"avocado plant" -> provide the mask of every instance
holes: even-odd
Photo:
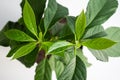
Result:
[[[86,10],[82,10],[79,15],[75,16],[69,15],[68,8],[67,8],[60,4],[55,0],[48,0],[48,4],[46,0],[22,0],[21,5],[20,3],[22,10],[22,17],[19,18],[18,21],[14,22],[10,21],[6,24],[0,32],[0,45],[5,47],[9,47],[11,48],[8,54],[7,53],[7,57],[12,57],[13,61],[15,58],[28,68],[32,67],[35,63],[37,64],[35,72],[35,75],[34,80],[51,80],[52,72],[53,71],[55,71],[57,79],[58,80],[84,80],[88,79],[86,74],[87,72],[86,68],[90,66],[91,65],[88,61],[86,57],[84,55],[83,50],[84,46],[87,47],[96,58],[98,60],[106,62],[108,61],[108,57],[119,57],[120,55],[120,34],[120,28],[118,27],[109,27],[106,31],[102,25],[102,24],[112,16],[115,12],[118,6],[118,1],[116,0],[89,0]]]

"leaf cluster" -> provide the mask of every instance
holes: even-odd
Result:
[[[86,80],[87,76],[86,66],[87,67],[91,65],[88,61],[86,57],[84,55],[83,50],[84,46],[88,48],[95,57],[99,60],[104,61],[108,61],[108,57],[116,57],[120,56],[120,50],[119,52],[120,42],[120,36],[116,34],[120,34],[120,29],[117,27],[112,27],[105,30],[102,24],[110,18],[115,12],[118,6],[118,1],[116,0],[89,0],[86,11],[85,13],[83,9],[80,13],[80,15],[74,16],[69,15],[68,9],[62,5],[60,4],[55,0],[48,0],[48,4],[46,4],[47,0],[22,0],[21,6],[22,10],[22,17],[16,22],[9,21],[0,32],[0,45],[5,46],[5,47],[9,46],[11,49],[8,54],[7,57],[12,57],[12,59],[17,59],[27,67],[29,68],[33,66],[35,62],[36,63],[38,64],[35,71],[36,72],[34,80],[51,80],[52,70],[54,70],[56,74],[57,79],[60,80]]]

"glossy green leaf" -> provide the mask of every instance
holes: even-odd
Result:
[[[36,41],[28,35],[22,31],[16,29],[12,29],[10,30],[9,30],[5,32],[6,37],[10,39],[11,40],[20,41],[24,42],[29,41]]]
[[[84,13],[84,11],[80,12],[82,13],[77,17],[77,19],[75,23],[75,27],[76,39],[78,40],[83,36],[86,26],[86,17]]]
[[[120,32],[120,28],[118,27],[110,27],[112,28],[108,28],[106,31],[107,35],[108,34],[105,38],[110,39],[118,43],[116,43],[116,44],[111,47],[104,50],[96,50],[98,51],[93,50],[91,50],[95,52],[96,55],[96,52],[100,54],[103,54],[104,56],[104,54],[109,56],[112,57],[119,57],[120,55],[120,49],[119,51],[120,45],[120,34],[119,36]]]
[[[42,18],[44,12],[46,1],[47,0],[27,0],[32,8],[34,12],[36,20],[37,25],[41,24],[40,23],[40,19]],[[22,0],[21,6],[23,10],[23,8],[25,3],[25,0]]]
[[[77,49],[76,54],[77,52],[77,54],[84,63],[86,67],[90,67],[91,65],[88,61],[87,57],[84,55],[81,49]]]
[[[28,54],[34,50],[36,46],[36,42],[32,42],[34,43],[30,43],[23,46],[17,50],[14,54],[13,59],[19,58]]]
[[[103,26],[99,25],[98,25],[96,26],[95,26],[91,28],[87,31],[83,37],[83,39],[90,39],[103,37],[107,35],[107,34],[104,30]]]
[[[36,69],[35,73],[36,71],[35,78],[34,80],[51,80],[51,77],[52,71],[50,67],[49,63],[47,59],[42,60],[37,66]]]
[[[76,18],[71,16],[67,16],[69,17],[66,17],[67,21],[67,23],[69,27],[73,33],[74,35],[75,33],[75,24]]]
[[[57,41],[59,42],[55,42],[53,45],[52,44],[48,50],[47,54],[48,52],[48,54],[61,48],[65,47],[69,47],[73,45],[72,43],[65,41]]]
[[[68,65],[66,67],[63,72],[59,77],[58,80],[86,80],[86,68],[82,60],[77,56],[76,57],[72,59]]]
[[[56,0],[49,0],[47,8],[45,11],[44,18],[44,24],[45,32],[46,32],[48,28],[50,25],[50,24],[52,21],[56,13],[57,9],[57,4]]]
[[[98,38],[94,39],[90,39],[83,42],[82,45],[83,45],[89,48],[99,50],[108,48],[114,45],[116,42],[113,41],[105,38]]]
[[[25,4],[23,10],[23,17],[25,24],[29,31],[35,35],[36,37],[37,35],[37,27],[36,22],[35,15],[32,8],[31,7],[27,0],[25,0]]]
[[[118,6],[118,1],[116,0],[89,0],[89,1],[86,12],[87,24],[87,28],[93,27],[97,25],[99,25],[103,23],[111,17],[109,16],[112,16],[116,10]]]

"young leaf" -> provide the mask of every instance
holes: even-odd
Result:
[[[36,42],[32,42],[34,43],[30,43],[28,44],[23,46],[17,50],[14,54],[13,59],[19,58],[28,54],[34,50],[36,46]]]
[[[30,41],[35,41],[35,40],[22,31],[16,29],[12,29],[10,30],[9,30],[5,32],[6,37],[10,39],[11,40],[19,41],[23,42]]]
[[[35,80],[51,80],[51,77],[52,71],[50,67],[49,63],[47,59],[45,59],[41,61],[36,68],[36,69],[35,73],[36,72],[35,76]]]
[[[23,11],[23,17],[25,24],[29,31],[35,35],[36,37],[37,35],[37,27],[36,22],[35,15],[32,9],[27,0],[25,0],[25,3]]]
[[[86,46],[86,47],[98,50],[105,49],[110,47],[114,45],[116,42],[113,41],[105,38],[98,38],[94,39],[87,40],[81,44],[85,46]]]
[[[73,45],[72,43],[65,41],[57,41],[59,42],[55,42],[53,45],[52,44],[48,50],[47,54],[48,52],[48,54],[52,52],[53,51],[55,51],[61,48],[65,47],[69,47]]]
[[[76,18],[71,16],[67,16],[66,19],[67,19],[67,23],[69,27],[73,33],[74,35],[75,33],[75,22]]]
[[[34,12],[36,18],[36,22],[38,26],[40,22],[40,20],[42,17],[46,3],[46,0],[28,0],[28,1],[32,8]],[[25,3],[25,0],[22,0],[21,6],[23,10],[23,8]]]
[[[89,0],[89,1],[86,12],[87,28],[93,27],[97,25],[99,25],[103,23],[111,17],[109,16],[112,16],[116,10],[118,6],[118,1],[116,0]]]
[[[47,8],[45,12],[44,18],[44,22],[45,32],[47,31],[48,27],[49,27],[51,22],[55,15],[57,10],[57,4],[56,0],[49,0]]]
[[[86,68],[84,64],[81,59],[77,56],[76,57],[72,59],[68,65],[66,67],[63,72],[59,77],[58,80],[86,80]]]
[[[78,17],[75,24],[75,31],[77,40],[78,40],[82,37],[86,27],[86,17],[84,13],[84,11],[82,11],[80,15]]]

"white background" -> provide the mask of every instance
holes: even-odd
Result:
[[[91,61],[92,65],[88,70],[87,72],[88,74],[87,80],[120,80],[120,58],[111,58],[110,57],[109,62],[101,62],[95,59],[90,52],[86,49],[84,49],[84,52],[87,57],[88,57],[90,63]],[[25,68],[21,63],[15,60],[12,60],[8,58],[6,58],[6,55],[9,50],[9,48],[7,48],[0,46],[0,80],[34,80],[34,72],[36,65],[29,69]],[[6,22],[10,20],[12,21],[16,21],[21,15],[21,10],[19,4],[22,1],[20,0],[0,0],[0,29],[4,26]],[[85,9],[87,4],[88,0],[56,0],[58,1],[65,6],[69,8],[70,11],[70,15],[74,15],[75,16],[79,14],[82,9]],[[103,24],[105,28],[109,27],[110,26],[116,26],[120,27],[120,5],[116,13],[104,24]],[[55,80],[55,76],[54,75],[52,80]],[[119,2],[120,4],[120,0],[118,0]]]

